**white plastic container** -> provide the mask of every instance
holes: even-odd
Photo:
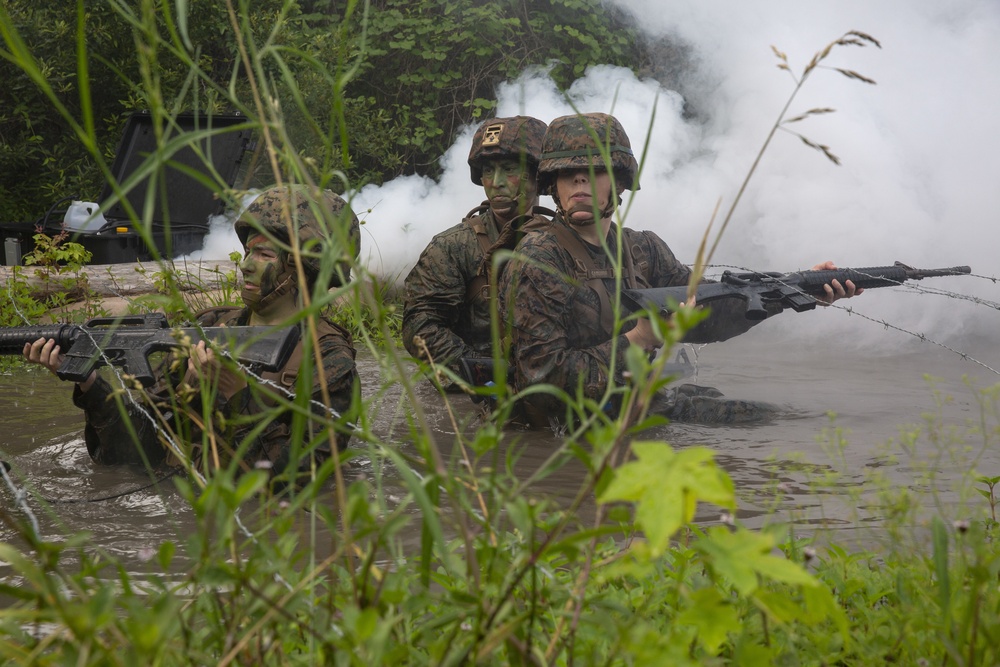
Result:
[[[100,231],[107,223],[97,204],[92,202],[72,201],[64,216],[64,225],[67,230],[82,232],[84,231],[95,232]]]

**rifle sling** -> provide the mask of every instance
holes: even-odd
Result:
[[[489,210],[489,203],[485,202],[468,213],[462,222],[475,233],[483,255],[489,253],[493,243],[490,238],[482,215]],[[489,282],[488,276],[480,274],[474,277],[468,284],[466,292],[466,303],[472,303],[478,298],[483,299],[487,298]]]
[[[499,249],[513,250],[523,234],[529,231],[546,228],[549,222],[542,216],[554,217],[555,213],[549,209],[539,206],[533,207],[531,211],[508,222],[504,228],[499,230],[497,240],[491,242],[483,216],[489,209],[487,201],[464,216],[463,223],[474,231],[482,251],[482,258],[477,275],[469,282],[466,292],[466,304],[473,303],[478,299],[484,302],[489,299],[489,290],[492,254]]]

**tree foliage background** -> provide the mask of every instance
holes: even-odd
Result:
[[[406,173],[439,174],[438,160],[463,126],[493,113],[496,86],[532,66],[547,67],[557,84],[566,88],[592,64],[617,64],[665,82],[676,79],[685,51],[666,40],[653,41],[642,35],[636,18],[596,0],[373,0],[366,2],[336,0],[243,0],[241,10],[259,43],[280,42],[305,104],[283,103],[289,139],[316,167],[318,181],[329,181],[328,174],[340,169],[349,184],[380,183]],[[177,112],[204,109],[220,112],[238,111],[219,99],[250,100],[225,2],[185,2],[185,13],[188,47],[149,53],[159,41],[144,33],[138,17],[153,10],[154,0],[85,2],[81,11],[96,137],[109,164],[128,114],[159,105]],[[43,91],[7,58],[0,59],[0,219],[0,223],[35,221],[62,198],[92,199],[101,189],[102,173]],[[77,4],[60,0],[4,0],[9,19],[34,54],[60,102],[78,119],[82,108],[78,85]],[[340,71],[348,81],[340,97],[323,71]],[[196,61],[209,80],[191,80],[187,58]],[[346,150],[330,153],[331,137],[345,137]],[[279,20],[294,22],[296,29],[269,34]],[[264,176],[251,170],[243,185],[255,186]],[[178,28],[158,19],[161,35]],[[280,72],[274,73],[274,90],[282,91]],[[329,187],[343,190],[345,182],[326,182]],[[149,100],[152,89],[163,99]],[[142,85],[150,77],[157,85]],[[236,95],[217,94],[227,89]]]

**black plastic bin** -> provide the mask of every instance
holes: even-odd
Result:
[[[230,187],[234,186],[245,154],[253,149],[251,131],[238,127],[246,123],[246,118],[239,114],[209,115],[184,114],[175,118],[181,133],[212,131],[198,142],[203,158],[189,146],[177,151],[158,174],[154,173],[156,188],[152,207],[151,228],[153,248],[133,229],[124,202],[107,205],[114,192],[110,184],[106,184],[97,200],[102,217],[66,219],[67,211],[80,209],[69,204],[70,198],[60,202],[37,223],[0,223],[0,232],[5,240],[3,262],[7,265],[20,264],[23,256],[34,247],[33,234],[41,231],[51,236],[67,230],[72,241],[79,243],[93,254],[91,264],[112,264],[151,260],[156,256],[174,258],[188,254],[201,248],[212,217],[224,213],[224,203],[213,189],[209,188],[184,170],[194,171],[207,175],[213,173],[204,163],[209,160],[216,175]],[[127,120],[111,171],[118,183],[124,184],[157,149],[151,115],[137,112]],[[129,191],[125,199],[141,219],[151,179],[146,176]],[[168,142],[176,138],[178,130],[171,128]]]

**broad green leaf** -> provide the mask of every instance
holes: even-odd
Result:
[[[636,522],[645,534],[654,556],[664,554],[672,535],[693,519],[698,501],[705,501],[729,508],[736,507],[732,480],[714,463],[714,453],[705,447],[695,447],[675,452],[669,445],[661,442],[634,442],[631,447],[638,460],[627,463],[615,471],[614,477],[598,498],[599,502],[629,501],[636,503]]]
[[[788,584],[808,586],[818,586],[818,581],[799,565],[782,557],[770,555],[776,543],[773,536],[746,530],[731,532],[725,527],[716,527],[709,530],[705,536],[695,544],[695,548],[704,555],[713,571],[729,580],[740,594],[748,596],[758,588],[760,577]]]
[[[776,663],[775,650],[771,648],[757,644],[748,642],[740,645],[734,653],[734,657],[732,664],[742,667],[773,667]]]
[[[706,652],[715,656],[725,641],[729,632],[738,632],[742,625],[736,609],[724,599],[718,588],[706,588],[694,592],[688,598],[690,605],[675,619],[678,624],[694,626],[697,630],[698,638]]]
[[[236,503],[241,505],[251,497],[259,492],[267,484],[267,475],[262,471],[256,470],[242,476],[239,481],[234,493]]]
[[[841,635],[846,647],[850,644],[852,638],[847,617],[843,610],[837,603],[830,589],[825,586],[802,587],[802,593],[805,613],[800,620],[809,624],[815,624],[827,617],[834,623]]]
[[[775,591],[762,588],[758,588],[752,598],[757,606],[767,612],[769,617],[785,624],[790,623],[802,617],[803,613],[802,607],[784,591]]]

